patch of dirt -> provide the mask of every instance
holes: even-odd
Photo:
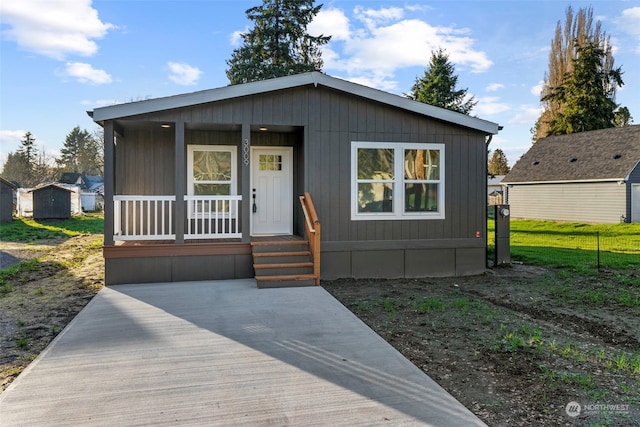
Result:
[[[4,269],[23,261],[39,257],[45,254],[64,241],[63,239],[53,239],[51,240],[39,240],[36,242],[22,243],[24,242],[0,242],[0,270]]]
[[[7,279],[10,288],[0,293],[0,392],[4,390],[10,383],[53,339],[75,316],[102,287],[104,280],[104,262],[101,251],[102,236],[90,235],[71,238],[67,240],[39,241],[35,244],[1,242],[0,257],[3,269],[22,261],[35,259],[36,263],[22,269]]]
[[[635,272],[612,272],[581,276],[564,271],[521,265],[494,269],[481,276],[436,279],[352,280],[324,281],[322,285],[368,325],[490,426],[596,426],[624,426],[639,425],[640,415],[640,280]],[[575,401],[581,405],[580,413],[575,412],[567,413],[567,405]]]

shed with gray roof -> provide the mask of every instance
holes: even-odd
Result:
[[[502,182],[506,188],[507,202],[510,206],[513,218],[600,223],[640,222],[640,125],[541,138],[522,156]]]

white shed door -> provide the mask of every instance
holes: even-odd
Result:
[[[292,151],[292,147],[254,147],[252,151],[251,191],[252,195],[251,206],[251,235],[287,235],[292,234],[293,226],[293,214]]]
[[[632,184],[631,189],[631,222],[640,223],[640,184]]]

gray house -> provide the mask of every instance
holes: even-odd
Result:
[[[640,125],[541,138],[520,159],[502,181],[513,218],[599,223],[640,222]]]
[[[314,72],[252,83],[99,108],[89,113],[104,129],[105,151],[105,272],[106,284],[257,277],[259,285],[284,284],[292,280],[379,277],[413,277],[467,275],[484,272],[486,263],[486,148],[490,136],[497,133],[499,125]]]

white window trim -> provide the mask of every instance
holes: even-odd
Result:
[[[445,144],[433,143],[383,142],[357,141],[351,141],[351,220],[355,221],[368,220],[406,220],[429,219],[445,219]],[[394,177],[393,212],[389,213],[383,212],[358,212],[357,158],[357,151],[360,148],[394,149]],[[440,154],[439,174],[440,180],[426,181],[426,183],[438,183],[438,212],[404,212],[404,151],[408,149],[439,150]]]
[[[236,195],[237,191],[237,175],[238,171],[237,158],[237,147],[232,145],[193,145],[189,144],[187,147],[187,195],[193,196],[195,194],[193,174],[193,155],[194,151],[208,151],[231,152],[231,169],[230,196]],[[202,214],[193,212],[189,208],[188,217],[191,218],[201,217]],[[220,181],[198,181],[198,183],[220,183]],[[227,217],[230,213],[225,213],[223,217]]]

